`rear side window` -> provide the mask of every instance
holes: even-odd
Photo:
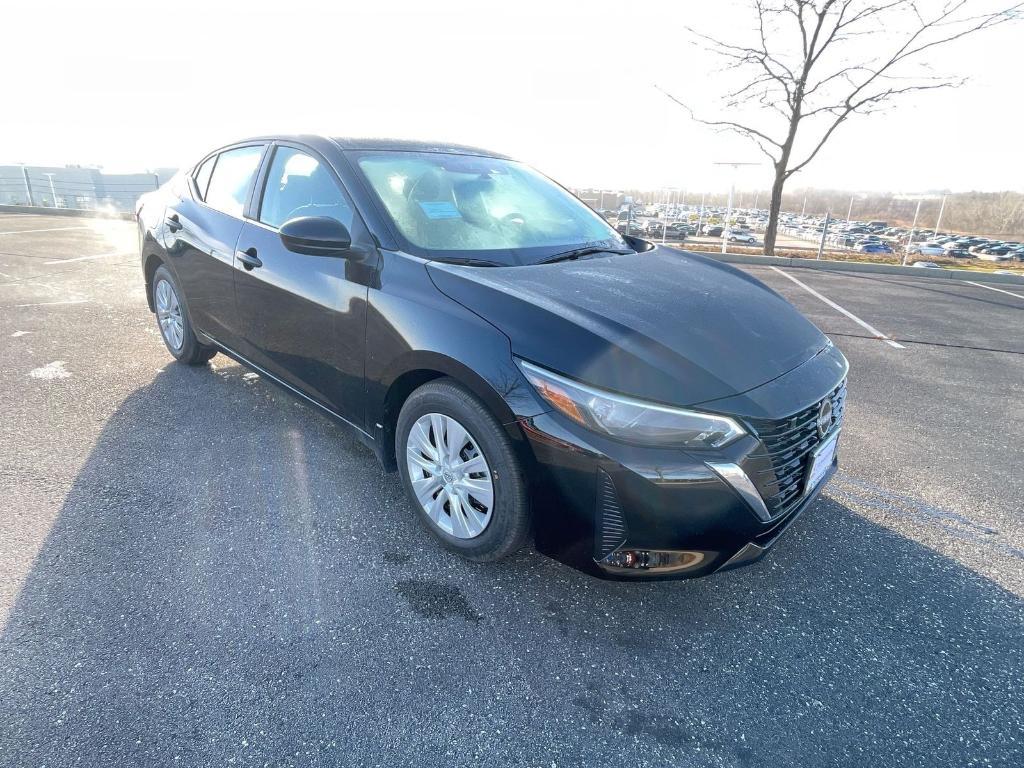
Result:
[[[213,170],[217,155],[213,155],[200,165],[194,176],[195,183],[200,199],[205,200],[211,174]]]
[[[258,167],[263,149],[261,145],[228,150],[219,154],[204,199],[208,205],[230,215],[241,217],[243,212],[250,185]]]
[[[351,231],[354,214],[352,209],[329,171],[315,158],[297,149],[282,146],[277,148],[268,174],[258,220],[276,229],[292,218],[307,216],[329,217],[338,221]]]

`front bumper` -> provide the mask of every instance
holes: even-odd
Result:
[[[764,446],[751,434],[709,457],[672,449],[645,448],[626,445],[586,431],[555,412],[520,420],[541,476],[535,486],[534,508],[539,550],[572,566],[598,576],[631,579],[701,576],[757,561],[812,502],[837,468],[836,459],[817,485],[803,493],[799,501],[772,518],[749,478],[760,466],[757,454]]]

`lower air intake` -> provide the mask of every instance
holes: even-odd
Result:
[[[602,560],[619,547],[625,543],[627,534],[626,525],[611,477],[602,470],[598,470],[597,479],[597,498],[596,505],[595,546],[596,559]]]

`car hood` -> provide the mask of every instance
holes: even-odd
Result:
[[[513,354],[567,376],[603,388],[664,403],[686,406],[737,395],[773,380],[812,358],[829,343],[826,337],[783,298],[751,276],[728,265],[698,255],[657,246],[649,251],[533,266],[486,268],[430,262],[428,271],[439,290],[496,326],[510,338]]]

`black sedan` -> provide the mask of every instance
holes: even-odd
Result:
[[[994,244],[980,249],[980,253],[992,255],[1006,255],[1014,249],[1012,245],[1004,243]]]
[[[532,535],[540,549],[596,574],[619,576],[701,575],[757,560],[807,506],[836,469],[848,363],[826,337],[781,297],[745,273],[704,257],[621,235],[583,203],[533,169],[500,155],[466,147],[380,140],[347,140],[305,136],[258,138],[217,149],[140,201],[137,212],[146,295],[168,350],[179,362],[195,365],[223,352],[352,428],[388,469],[397,469],[414,511],[443,545],[473,560],[492,561],[518,550]]]

